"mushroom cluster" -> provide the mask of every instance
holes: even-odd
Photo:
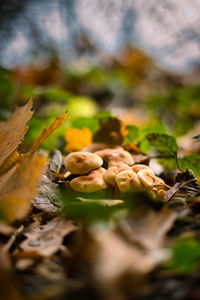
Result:
[[[134,164],[133,156],[127,151],[125,151],[122,147],[108,148],[98,150],[98,146],[97,145],[90,147],[90,151],[94,148],[94,152],[89,152],[89,148],[85,149],[81,152],[72,152],[66,157],[64,163],[67,170],[70,174],[74,175],[72,180],[70,182],[70,187],[77,192],[90,193],[106,189],[110,186],[117,189],[122,192],[132,187],[142,189],[150,189],[155,194],[163,196],[167,190],[167,186],[161,178],[157,177],[149,166],[142,164]]]

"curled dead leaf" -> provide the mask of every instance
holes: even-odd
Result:
[[[31,201],[37,194],[37,186],[41,175],[45,165],[46,159],[44,156],[35,155],[25,160],[25,161],[20,164],[16,165],[5,174],[0,177],[0,191],[1,189],[0,198],[0,208],[3,213],[8,221],[13,221],[16,219],[20,219],[24,218],[30,209]]]
[[[60,246],[62,245],[63,239],[66,235],[76,230],[78,228],[71,222],[73,221],[67,221],[61,217],[57,217],[48,222],[47,224],[38,226],[25,233],[25,236],[28,238],[20,244],[20,248],[24,251],[27,252],[31,252],[33,251],[37,253],[42,256],[50,256],[59,250]]]
[[[11,117],[10,119],[4,122],[0,122],[0,165],[1,169],[0,173],[3,174],[3,168],[4,170],[3,164],[5,164],[8,159],[12,156],[12,162],[16,161],[17,156],[12,154],[17,150],[17,148],[23,139],[28,129],[27,125],[26,125],[32,116],[33,112],[32,110],[33,102],[31,99],[28,103],[21,107],[17,108],[15,112]]]
[[[24,154],[19,154],[17,149],[28,129],[27,123],[32,116],[33,112],[32,111],[33,101],[31,100],[22,107],[17,108],[14,114],[9,120],[4,122],[0,122],[0,175],[2,175],[6,172],[10,170],[17,162],[23,162],[26,158],[31,156],[48,137],[58,128],[59,128],[66,118],[66,114],[56,119],[48,128],[43,130],[40,136],[36,139],[28,153]]]
[[[25,154],[26,157],[29,156],[34,153],[45,140],[58,128],[62,125],[66,117],[66,114],[65,114],[60,117],[56,118],[56,119],[48,128],[44,129],[38,138],[36,139],[31,148],[27,154]]]

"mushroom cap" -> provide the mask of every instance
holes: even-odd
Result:
[[[77,174],[80,175],[85,174],[89,172],[102,166],[103,162],[103,160],[97,155],[93,153],[85,152],[72,152],[66,157],[64,163],[68,171],[69,171],[73,174]]]
[[[116,182],[118,187],[120,191],[124,191],[130,188],[131,187],[141,188],[141,183],[136,173],[135,173],[131,171],[122,171],[116,175]]]
[[[164,197],[166,193],[167,192],[163,189],[159,189],[161,190],[158,190],[157,194],[162,197]]]
[[[141,170],[137,173],[138,177],[143,185],[146,187],[153,187],[155,180],[155,175],[153,171],[149,168],[150,169],[143,169]]]
[[[108,187],[103,178],[103,174],[104,175],[106,171],[104,168],[100,168],[90,172],[88,175],[80,176],[72,180],[70,183],[71,188],[76,191],[79,192],[87,193],[94,192],[104,189],[105,189]]]
[[[131,167],[133,171],[133,172],[138,173],[140,170],[145,169],[150,169],[150,167],[146,165],[142,164],[136,164]]]
[[[154,186],[155,185],[159,190],[159,184],[161,189],[162,187],[163,189],[163,186],[165,183],[163,179],[157,176],[155,176]]]
[[[95,152],[98,155],[107,163],[109,164],[109,167],[118,165],[119,164],[124,163],[122,164],[132,165],[134,162],[132,155],[128,152],[122,149],[123,148],[112,149],[109,148]]]
[[[123,171],[131,171],[131,169],[128,165],[124,164],[119,164],[119,165],[111,167],[107,170],[103,176],[104,180],[109,184],[113,186],[116,186],[116,182],[115,178],[117,174]]]

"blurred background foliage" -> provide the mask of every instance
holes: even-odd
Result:
[[[200,147],[192,141],[192,137],[200,131],[199,119],[200,115],[200,83],[199,58],[193,47],[199,46],[197,13],[199,7],[196,0],[186,1],[181,5],[175,4],[168,0],[165,5],[160,0],[156,6],[154,1],[150,1],[147,6],[141,5],[135,1],[86,1],[87,12],[82,0],[62,1],[53,0],[40,2],[31,0],[23,1],[9,0],[0,4],[0,34],[1,38],[0,53],[0,120],[7,120],[17,105],[23,105],[32,97],[35,101],[35,113],[29,124],[30,129],[25,138],[25,147],[29,147],[44,127],[48,126],[56,117],[67,111],[66,123],[60,128],[41,146],[45,149],[51,151],[57,148],[65,152],[76,146],[78,141],[73,141],[74,145],[68,145],[73,132],[68,130],[76,127],[76,136],[86,136],[84,143],[90,142],[102,124],[108,117],[117,116],[124,122],[120,132],[124,137],[123,144],[129,144],[133,142],[144,152],[151,148],[144,136],[150,133],[169,134],[177,138],[181,155],[199,153]],[[177,19],[175,31],[172,19]],[[150,40],[151,29],[155,31]],[[180,9],[184,10],[184,14],[179,14]],[[170,166],[170,161],[166,161],[166,165]],[[190,21],[191,16],[193,20],[192,25]],[[186,18],[189,11],[190,17]],[[97,17],[93,18],[95,12]],[[168,14],[173,17],[168,18]]]
[[[67,111],[67,118],[65,124],[52,135],[43,145],[44,149],[51,150],[58,148],[63,149],[66,145],[66,128],[88,128],[93,135],[99,126],[99,118],[106,118],[106,113],[97,115],[97,112],[104,112],[109,111],[108,115],[120,116],[128,131],[126,143],[141,141],[144,135],[152,132],[159,133],[168,133],[178,137],[184,136],[189,131],[197,127],[200,114],[200,87],[198,76],[179,75],[159,68],[154,60],[148,56],[140,49],[129,44],[120,49],[118,55],[107,55],[97,64],[93,63],[90,59],[78,60],[72,64],[63,64],[55,53],[46,60],[33,62],[10,69],[0,68],[0,120],[6,120],[11,114],[15,106],[24,104],[28,99],[33,98],[36,103],[36,110],[34,116],[29,123],[30,129],[26,137],[26,144],[31,143],[39,134],[44,127],[49,125],[56,117]]]

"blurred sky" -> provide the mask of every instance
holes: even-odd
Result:
[[[4,28],[0,32],[1,37],[0,52],[0,60],[4,66],[10,66],[26,62],[31,58],[33,53],[37,50],[50,48],[55,49],[64,57],[73,54],[73,43],[75,36],[83,30],[87,32],[95,43],[104,52],[112,53],[117,51],[125,42],[130,41],[139,46],[158,61],[162,66],[175,71],[187,71],[200,62],[200,0],[80,0],[34,0],[32,1],[24,1],[24,7],[17,15],[12,23],[9,19],[0,26]],[[13,0],[9,9],[12,10]]]

